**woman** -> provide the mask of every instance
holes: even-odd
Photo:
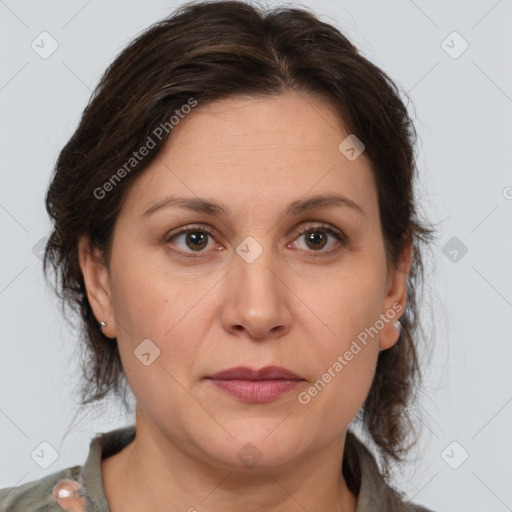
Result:
[[[60,297],[77,308],[90,357],[84,367],[83,405],[114,393],[125,400],[127,382],[137,402],[135,424],[93,438],[86,463],[0,493],[0,510],[201,511],[425,511],[423,507],[409,503],[388,482],[390,463],[402,460],[411,430],[407,411],[419,373],[416,349],[418,324],[416,294],[422,275],[421,243],[429,241],[434,231],[419,221],[414,202],[414,127],[392,81],[363,57],[339,31],[304,10],[284,8],[264,13],[242,2],[191,3],[138,36],[108,68],[83,115],[78,128],[60,154],[45,203],[55,226],[45,252],[45,270],[55,269]],[[381,463],[348,427],[355,418],[361,419]]]

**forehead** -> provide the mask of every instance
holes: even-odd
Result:
[[[158,156],[135,182],[128,194],[126,203],[139,209],[147,208],[167,195],[193,197],[216,197],[232,211],[259,214],[264,211],[313,195],[339,193],[353,200],[371,215],[377,199],[372,170],[364,154],[351,162],[338,147],[349,135],[332,105],[326,101],[297,92],[268,97],[234,97],[198,105],[175,126],[166,144]]]

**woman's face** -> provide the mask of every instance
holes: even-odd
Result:
[[[98,320],[108,320],[106,334],[117,339],[124,369],[138,404],[138,419],[190,456],[225,466],[286,467],[300,458],[336,446],[342,450],[346,428],[362,405],[371,385],[379,350],[390,348],[399,338],[394,323],[405,305],[406,272],[387,270],[375,182],[364,152],[357,158],[341,143],[348,137],[329,103],[295,92],[269,98],[232,98],[198,106],[174,128],[170,141],[145,172],[131,185],[116,224],[109,270],[82,259],[89,297]],[[262,374],[256,383],[237,373],[226,379],[211,379],[215,373],[242,366],[257,370],[274,365],[295,374],[299,379],[277,379],[283,374]],[[340,196],[322,203],[311,198]]]

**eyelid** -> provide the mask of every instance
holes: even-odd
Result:
[[[330,231],[338,235],[341,239],[345,240],[346,238],[345,234],[339,229],[333,225],[328,223],[323,222],[315,222],[303,224],[299,227],[294,229],[294,233],[301,235],[310,230],[316,229]]]
[[[188,225],[182,226],[173,230],[171,234],[167,234],[164,238],[164,242],[167,243],[177,236],[184,233],[196,231],[206,232],[212,236],[214,236],[215,232],[212,227],[207,224],[190,224]]]

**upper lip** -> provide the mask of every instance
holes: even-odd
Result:
[[[267,366],[259,369],[255,369],[248,367],[239,366],[227,369],[211,375],[206,376],[210,379],[227,380],[252,380],[256,381],[261,380],[304,380],[303,378],[284,368],[276,366]]]

